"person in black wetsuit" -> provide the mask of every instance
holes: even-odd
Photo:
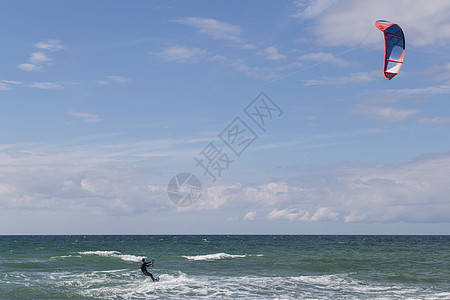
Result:
[[[153,260],[149,262],[147,262],[146,263],[145,258],[144,259],[143,257],[141,266],[140,268],[142,272],[145,276],[150,276],[153,282],[158,281],[158,278],[154,278],[152,274],[148,272],[147,267],[150,266],[154,267],[154,263]]]

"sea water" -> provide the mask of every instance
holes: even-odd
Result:
[[[346,236],[222,235],[168,236],[154,235],[150,236],[0,236],[0,299],[210,299],[214,298],[233,299],[237,298],[246,299],[450,299],[450,236]],[[151,259],[156,258],[155,266],[148,271],[161,278],[159,282],[154,282],[140,273],[140,260],[144,257]]]

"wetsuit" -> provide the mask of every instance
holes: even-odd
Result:
[[[147,262],[149,263],[143,262],[141,265],[140,270],[141,268],[142,273],[146,276],[150,276],[153,281],[157,281],[156,280],[151,273],[148,272],[147,267],[152,265],[152,262]]]

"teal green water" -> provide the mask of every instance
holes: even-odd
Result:
[[[205,299],[219,298],[268,299],[450,299],[450,236],[279,236],[204,236],[0,236],[0,299]],[[152,258],[159,257],[150,271],[161,280],[156,283],[141,275],[139,262],[142,257]]]

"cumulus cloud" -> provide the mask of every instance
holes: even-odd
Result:
[[[301,180],[294,178],[289,179],[285,182],[273,182],[254,187],[239,185],[216,186],[214,197],[209,205],[203,203],[201,209],[228,209],[235,208],[246,210],[245,220],[252,220],[256,208],[262,213],[266,212],[266,220],[271,221],[281,220],[318,222],[325,221],[360,222],[410,222],[414,223],[429,222],[450,222],[450,210],[448,177],[450,176],[450,153],[423,156],[399,165],[353,166],[346,166],[328,169],[326,173],[309,178],[302,177]],[[200,202],[209,202],[211,198],[205,198]]]
[[[197,209],[202,210],[212,210],[222,208],[222,207],[232,205],[233,201],[237,199],[240,193],[242,186],[239,184],[223,184],[219,185],[214,185],[206,189],[205,197],[203,197],[206,201],[199,201]]]
[[[340,213],[336,211],[335,207],[319,207],[310,218],[304,218],[305,220],[316,221],[338,221]]]
[[[286,200],[289,192],[289,187],[286,182],[272,182],[270,183],[253,187],[247,187],[244,191],[247,198],[256,203],[257,202],[266,205],[274,205],[281,202]]]
[[[267,216],[268,221],[269,220],[282,220],[286,219],[290,221],[299,220],[305,220],[305,218],[310,214],[307,212],[302,210],[296,209],[280,209],[274,208]]]
[[[322,181],[322,186],[313,186],[311,190],[302,196],[309,201],[305,201],[305,207],[310,207],[311,221],[326,220],[342,220],[346,222],[438,222],[449,221],[450,205],[448,201],[448,195],[450,188],[446,182],[449,174],[450,166],[450,154],[436,154],[418,158],[407,163],[399,165],[379,165],[371,167],[343,167],[336,171],[334,179],[327,179]]]

